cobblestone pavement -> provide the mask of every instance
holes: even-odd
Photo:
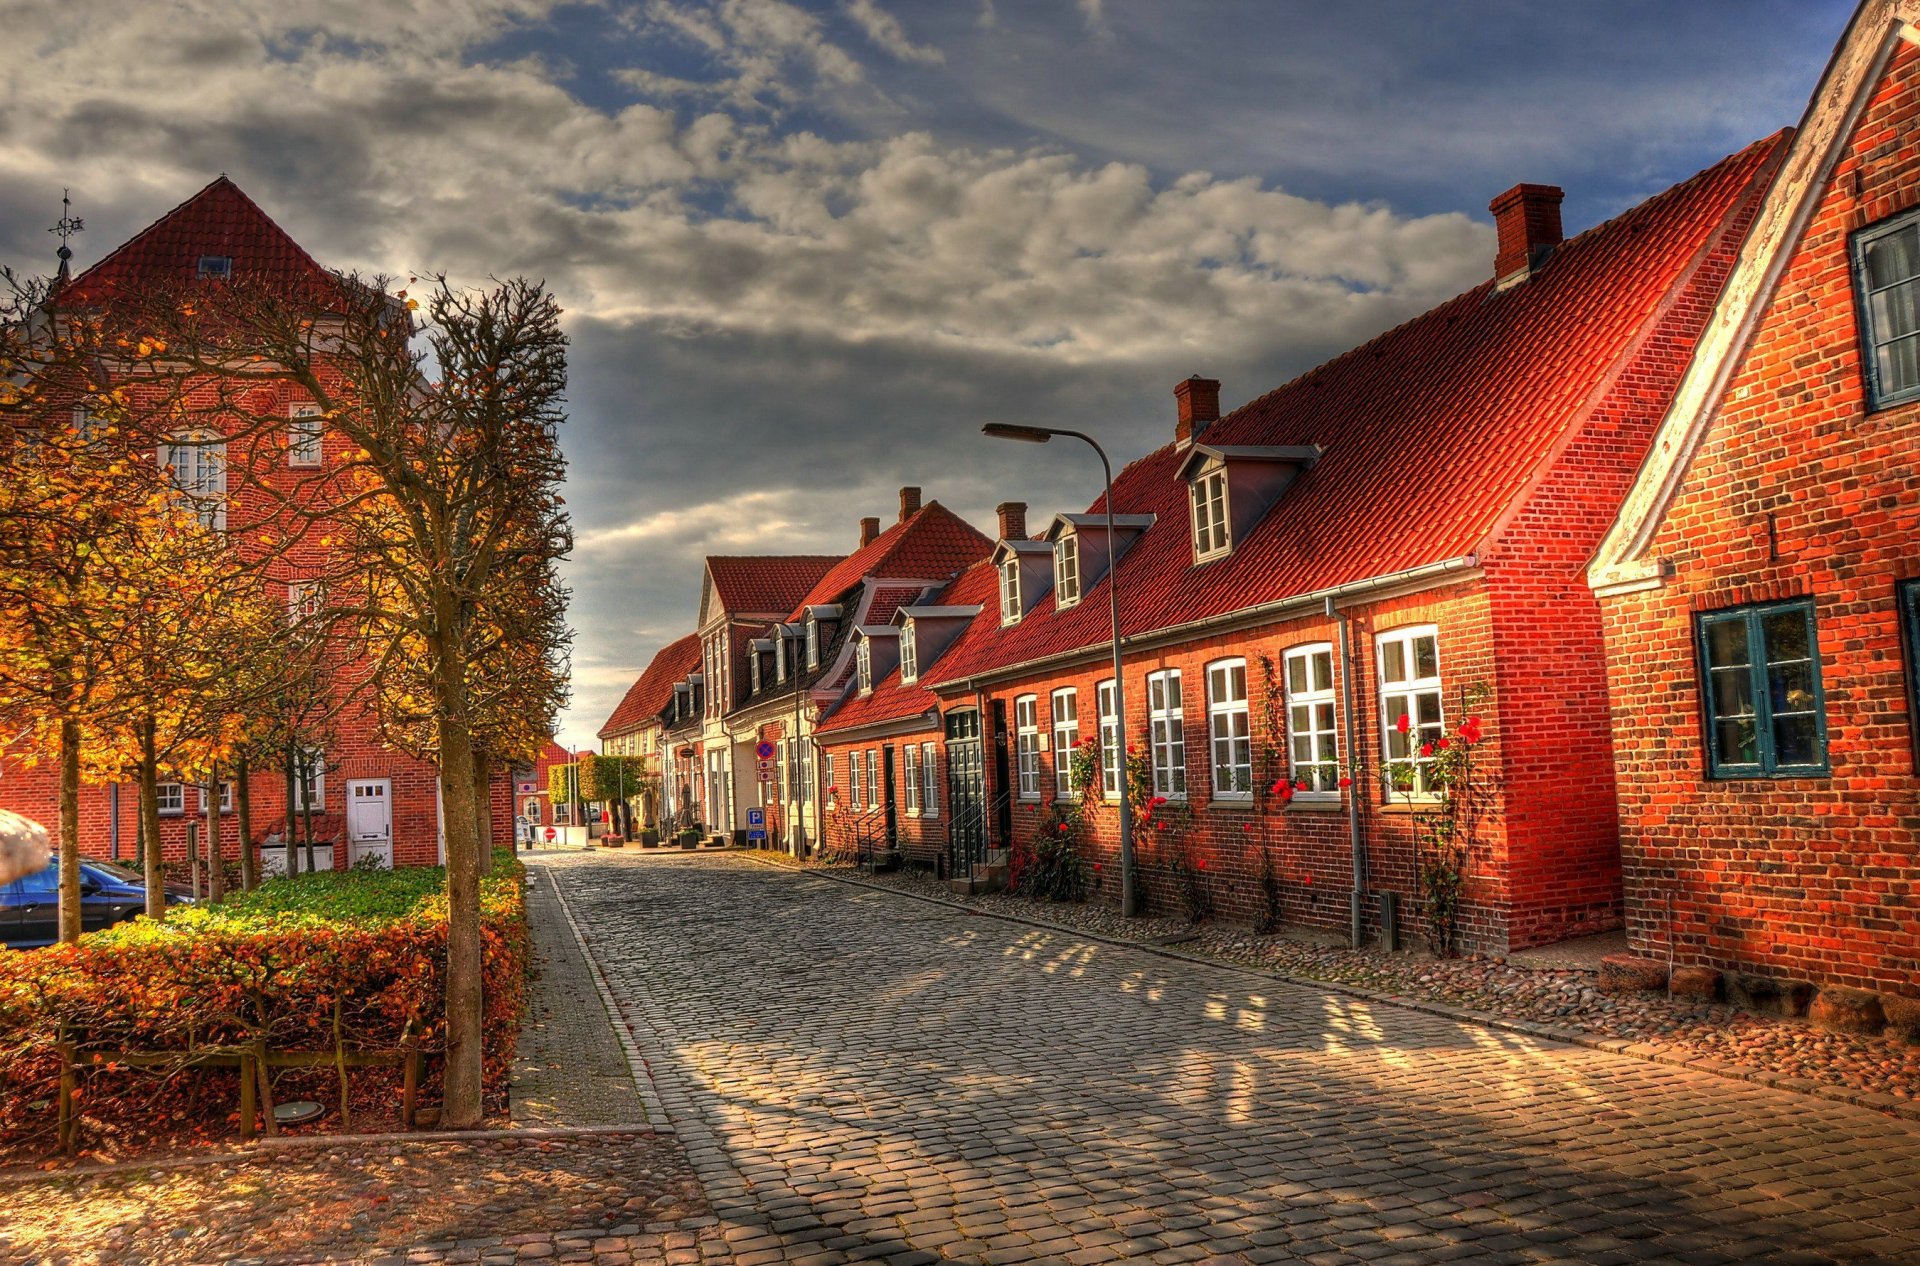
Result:
[[[723,856],[663,857],[623,854],[554,859],[549,865],[608,980],[719,1219],[667,1261],[971,1263],[1240,1262],[1920,1262],[1920,1127],[1861,1109],[1438,1017],[975,915]]]
[[[617,1037],[586,959],[552,887],[550,872],[538,863],[528,869],[527,901],[535,979],[528,995],[527,1015],[517,1047],[510,1088],[511,1119],[516,1126],[600,1126],[631,1125],[649,1121],[627,1052]]]

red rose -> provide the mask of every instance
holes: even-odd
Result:
[[[1249,823],[1247,824],[1243,824],[1242,829],[1243,833],[1248,834],[1253,833],[1253,825]]]
[[[1338,786],[1343,790],[1351,787],[1352,783],[1352,778],[1343,775],[1338,782]]]
[[[1196,871],[1205,871],[1206,867],[1206,863],[1204,859],[1202,859],[1196,862]]]
[[[1309,790],[1309,786],[1307,782],[1303,780],[1296,783],[1294,789],[1295,791],[1304,792]]]
[[[1432,757],[1434,750],[1434,744],[1430,742],[1423,744],[1419,750],[1422,757]]]
[[[1403,735],[1408,733],[1411,727],[1411,721],[1408,714],[1403,713],[1399,717],[1396,723],[1396,730]]]

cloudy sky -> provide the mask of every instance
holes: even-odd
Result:
[[[48,269],[62,186],[87,224],[76,263],[89,262],[225,171],[325,264],[370,272],[443,272],[465,284],[517,273],[546,278],[567,305],[574,350],[568,451],[579,548],[573,561],[576,701],[562,738],[584,745],[655,648],[692,627],[703,554],[848,551],[861,515],[893,515],[897,487],[911,482],[985,526],[997,501],[1026,500],[1038,514],[1083,506],[1098,489],[1089,453],[982,441],[983,420],[1034,420],[1095,430],[1123,462],[1171,436],[1173,382],[1194,372],[1222,379],[1229,407],[1479,281],[1492,267],[1491,196],[1521,179],[1564,185],[1568,231],[1586,228],[1796,118],[1852,7],[1850,0],[1357,0],[1338,6],[1306,0],[417,0],[0,0],[10,50],[0,74],[0,260]]]

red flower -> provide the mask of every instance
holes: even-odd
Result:
[[[1479,742],[1482,737],[1482,721],[1476,716],[1468,716],[1458,728],[1458,734],[1464,743],[1472,744]]]
[[[1451,747],[1450,740],[1443,737],[1434,744],[1435,749],[1443,751]]]
[[[1300,792],[1304,792],[1309,790],[1309,786],[1306,781],[1302,780],[1295,783],[1294,790]]]
[[[1093,869],[1097,874],[1103,870],[1103,865],[1096,861],[1093,865]]]
[[[1280,795],[1285,791],[1290,790],[1290,785],[1285,779],[1279,779],[1274,782],[1270,788],[1270,794]]]
[[[1277,784],[1279,797],[1283,803],[1288,802],[1293,798],[1296,793],[1293,785],[1282,782]]]
[[[1411,720],[1408,714],[1403,713],[1399,717],[1396,723],[1396,730],[1403,735],[1408,733],[1411,727]]]
[[[1127,754],[1131,755],[1136,753],[1136,749],[1135,745],[1129,744],[1126,748]]]
[[[1196,871],[1206,871],[1206,862],[1203,858],[1196,862]]]
[[[1350,788],[1352,784],[1352,778],[1343,775],[1338,782],[1339,788],[1343,790]]]
[[[1160,795],[1156,795],[1149,801],[1149,808],[1158,808],[1168,803],[1168,798]]]
[[[1430,742],[1422,744],[1419,750],[1422,757],[1431,757],[1434,752],[1434,744]]]

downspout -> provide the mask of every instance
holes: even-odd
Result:
[[[1350,621],[1346,611],[1338,607],[1333,596],[1326,597],[1326,614],[1338,623],[1340,690],[1344,700],[1348,780],[1347,796],[1352,872],[1352,890],[1350,896],[1350,945],[1357,950],[1363,945],[1367,863],[1367,855],[1360,814],[1360,800],[1365,782],[1360,775],[1359,760],[1360,747],[1351,666]]]

